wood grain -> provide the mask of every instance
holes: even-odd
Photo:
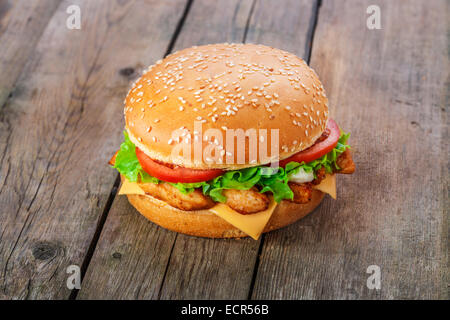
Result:
[[[329,96],[332,115],[344,130],[350,131],[357,171],[353,176],[340,177],[338,184],[338,201],[327,199],[313,214],[296,224],[266,236],[252,299],[447,299],[448,209],[448,196],[445,191],[448,186],[448,136],[446,116],[448,104],[448,77],[449,71],[447,27],[448,15],[448,1],[425,1],[377,1],[381,9],[382,30],[369,30],[366,26],[366,8],[374,1],[322,1],[312,52],[312,64],[321,78]],[[369,275],[365,272],[369,265],[378,265],[381,269],[381,290],[369,290],[365,284]]]
[[[167,272],[160,291],[159,299],[246,299],[248,294],[248,285],[251,281],[259,243],[249,239],[237,240],[205,239],[178,234],[175,240],[172,253],[167,268]],[[194,45],[223,42],[242,42],[246,31],[246,25],[251,13],[252,1],[212,1],[202,0],[195,1],[181,33],[176,43],[175,50],[180,49]]]
[[[148,252],[153,256],[153,252],[159,245],[158,240],[160,232],[167,232],[160,228],[158,233],[154,233],[154,226],[141,217],[134,226],[129,224],[125,226],[120,223],[120,210],[115,208],[125,200],[117,199],[109,216],[99,241],[99,245],[93,257],[78,298],[132,298],[155,299],[155,286],[163,280],[158,299],[244,299],[248,297],[258,251],[259,243],[250,239],[234,240],[219,240],[195,238],[171,233],[174,237],[174,243],[170,246],[166,246],[165,250],[173,249],[166,270],[161,270],[161,261],[151,261],[151,269],[144,263],[135,265],[133,257]],[[255,9],[258,14],[256,19],[249,20],[253,2],[237,1],[221,1],[213,3],[206,1],[194,1],[175,44],[174,50],[200,44],[219,42],[240,42],[246,37],[246,26],[250,21],[248,37],[255,39],[264,32],[261,28],[266,25],[263,20],[290,19],[301,26],[286,46],[297,46],[296,51],[303,55],[306,46],[309,22],[313,13],[311,2],[286,2],[286,5],[293,5],[297,9],[288,14],[268,3],[256,4]],[[121,253],[122,259],[120,267],[111,269],[106,262],[111,257],[113,248],[123,243],[131,244]],[[154,240],[142,241],[134,235],[142,232],[155,236]],[[284,32],[289,23],[274,26],[279,28],[278,32]],[[274,40],[275,33],[264,38],[269,45]],[[160,274],[149,276],[149,269],[159,270]],[[128,211],[122,214],[137,214],[130,206]],[[107,279],[117,279],[118,286],[112,283],[108,283]],[[132,273],[137,276],[130,282],[127,275]],[[147,231],[141,231],[142,224],[146,225]],[[166,261],[166,251],[160,259]],[[146,283],[144,288],[140,287],[140,283]]]
[[[318,6],[319,1],[307,1],[287,0],[281,1],[257,0],[254,9],[249,25],[248,31],[246,37],[246,42],[263,44],[288,51],[308,60],[313,34],[313,29],[316,22]]]
[[[445,0],[363,1],[320,1],[220,0],[147,0],[76,0],[0,1],[0,178],[0,299],[68,299],[77,295],[66,288],[66,269],[70,264],[88,267],[77,299],[318,299],[448,299],[448,274],[449,142],[447,113],[449,104],[448,4]],[[158,227],[139,215],[122,195],[114,198],[117,174],[105,164],[120,145],[123,124],[122,101],[130,84],[146,66],[161,58],[170,49],[176,50],[195,45],[227,41],[261,43],[284,49],[310,60],[327,90],[333,118],[350,133],[357,169],[355,175],[339,177],[338,201],[327,199],[315,212],[294,225],[265,235],[261,241],[205,239],[176,234]],[[82,30],[69,30],[65,27],[68,5],[78,4],[82,11]],[[366,7],[377,3],[381,9],[382,30],[368,30],[366,26]],[[368,265],[378,265],[381,269],[381,290],[369,290],[366,285]]]
[[[122,138],[119,128],[123,126],[122,102],[131,81],[142,68],[165,53],[186,1],[84,1],[64,1],[49,23],[17,84],[15,94],[0,111],[0,201],[2,208],[0,215],[0,284],[1,298],[59,299],[68,298],[70,293],[66,286],[66,269],[70,264],[82,265],[118,173],[106,166],[109,157],[116,149]],[[82,30],[70,30],[66,28],[66,8],[73,3],[79,5],[82,12]]]
[[[253,273],[261,240],[255,241],[251,239],[230,240],[197,239],[178,234],[166,276],[161,292],[161,299],[247,299],[251,288]],[[308,1],[256,1],[250,18],[246,35],[246,41],[274,46],[283,43],[282,47],[296,53],[300,56],[306,56],[305,48],[308,41],[308,28],[310,21],[314,19],[314,2]],[[186,37],[192,34],[197,34],[196,30],[190,30],[190,26],[186,24]],[[203,19],[200,8],[196,20]],[[284,34],[282,42],[277,34]],[[296,31],[292,31],[292,25],[296,27]],[[266,32],[269,28],[273,32]],[[220,13],[225,11],[219,8]],[[291,8],[288,11],[282,8]]]
[[[229,241],[195,238],[179,235],[165,230],[149,222],[130,205],[120,205],[128,202],[124,196],[118,196],[106,221],[105,228],[100,237],[98,247],[91,261],[78,298],[84,299],[88,298],[157,299],[188,297],[195,298],[208,296],[219,297],[236,295],[246,297],[247,291],[237,284],[241,281],[250,283],[258,244],[250,240]],[[222,1],[214,2],[203,0],[194,2],[191,7],[174,46],[174,51],[199,44],[219,42],[241,42],[244,35],[245,27],[251,7],[251,1]],[[122,258],[119,267],[112,269],[104,262],[111,259],[113,249],[125,243],[130,244],[120,251]],[[133,215],[137,218],[124,225],[121,219],[122,215]],[[151,259],[155,250],[165,250],[157,259]],[[167,234],[165,243],[160,243],[161,234]],[[115,279],[120,285],[108,283],[106,279]],[[136,264],[135,256],[142,256],[141,263]],[[131,273],[135,276],[131,282],[128,277]],[[249,254],[251,259],[241,259]],[[227,281],[232,275],[235,281]],[[149,275],[149,270],[153,270],[152,276]],[[143,236],[147,241],[141,241]],[[223,259],[217,260],[218,255]],[[147,234],[153,236],[148,239]]]
[[[53,15],[61,0],[44,0],[40,1],[18,0],[8,0],[0,2],[0,70],[2,71],[0,75],[0,107],[2,107],[11,94],[15,84],[39,38]]]

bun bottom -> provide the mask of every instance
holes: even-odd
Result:
[[[180,210],[173,207],[162,201],[147,195],[127,195],[129,202],[145,217],[152,222],[164,228],[177,232],[193,236],[213,238],[236,238],[247,237],[247,235],[224,220],[208,210],[186,211]],[[315,209],[320,204],[325,194],[318,190],[313,190],[311,201],[306,204],[298,204],[288,201],[283,201],[277,205],[272,215],[263,232],[265,233],[274,230],[287,226],[302,218]]]

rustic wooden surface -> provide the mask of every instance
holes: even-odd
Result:
[[[122,137],[119,128],[123,126],[122,100],[130,84],[129,78],[165,53],[183,12],[185,0],[145,2],[139,1],[116,2],[96,1],[63,2],[50,21],[15,86],[13,96],[2,106],[0,120],[1,156],[0,200],[2,211],[0,231],[0,285],[2,296],[14,298],[69,298],[71,292],[66,286],[66,268],[72,264],[84,266],[92,243],[117,176],[106,164]],[[81,30],[69,30],[66,26],[66,7],[76,2],[82,7],[83,25]],[[0,48],[6,47],[8,43],[1,43]]]
[[[265,299],[300,297],[311,299],[421,298],[432,299],[443,297],[447,288],[445,281],[447,262],[447,214],[444,205],[443,181],[448,158],[443,144],[448,137],[444,137],[446,93],[443,89],[448,73],[446,25],[430,22],[448,20],[445,1],[408,1],[400,6],[394,1],[378,1],[382,14],[383,30],[369,30],[360,14],[369,4],[359,1],[347,2],[325,1],[321,8],[312,50],[311,66],[320,74],[330,100],[331,112],[343,128],[349,128],[352,134],[351,143],[355,148],[355,161],[358,165],[357,175],[339,177],[337,202],[327,198],[316,213],[282,231],[268,234],[263,249],[252,298]],[[382,291],[369,290],[365,284],[367,277],[366,270],[369,265],[380,265],[382,276]]]
[[[243,0],[97,1],[4,1],[0,1],[0,207],[0,298],[7,299],[248,299],[311,299],[448,298],[448,125],[449,85],[448,36],[449,4],[445,0],[375,1]],[[357,169],[355,175],[339,178],[338,201],[327,198],[314,213],[292,226],[267,234],[259,240],[217,240],[188,237],[162,229],[147,221],[134,210],[123,196],[116,196],[117,174],[104,164],[120,143],[123,124],[122,101],[128,88],[143,68],[169,53],[185,47],[213,42],[244,42],[261,43],[285,49],[305,58],[319,74],[327,91],[333,116],[343,128],[351,131]],[[68,30],[65,26],[66,8],[73,3],[80,5],[82,13],[82,30]],[[82,289],[72,291],[66,288],[66,269],[71,264],[80,265],[83,274]],[[366,8],[372,4],[380,5],[382,30],[366,29]],[[382,273],[381,290],[369,290],[366,285],[368,265],[379,265]]]

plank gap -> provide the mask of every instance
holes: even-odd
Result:
[[[167,49],[164,55],[164,57],[168,56],[173,50],[174,46],[179,35],[181,31],[187,16],[188,16],[191,7],[194,0],[188,0],[185,7],[183,11],[183,13],[178,23],[177,24],[175,31],[170,41]]]
[[[319,13],[322,2],[322,0],[317,0],[313,6],[312,11],[313,12],[310,24],[310,29],[307,33],[307,38],[305,48],[305,55],[306,55],[305,59],[309,65],[311,56],[314,36],[316,30]],[[255,265],[250,285],[248,297],[247,299],[250,300],[252,299],[253,291],[255,285],[259,267],[262,251],[265,241],[265,234],[261,235],[261,240],[256,258]],[[250,15],[251,17],[256,0],[255,0],[251,10]],[[246,29],[245,36],[247,35],[247,27]],[[250,23],[250,17],[248,21]]]
[[[253,14],[256,3],[257,0],[254,0],[252,3],[249,13],[246,23],[243,38],[243,43],[247,42],[246,41],[249,28],[251,19]]]
[[[307,37],[305,52],[307,52],[305,59],[309,65],[310,62],[315,33],[318,21],[320,9],[322,4],[322,0],[317,0],[314,5],[313,8],[313,13],[310,25],[310,30],[308,30]]]
[[[167,53],[164,55],[167,56],[172,50],[176,43],[176,41],[191,7],[193,0],[189,0],[187,4],[179,25],[178,25],[171,41],[169,45]],[[258,249],[251,280],[249,288],[248,299],[250,298],[252,293],[254,284],[256,279],[258,264],[259,266],[259,257],[262,251],[262,247],[264,240],[264,233],[261,237],[261,241],[258,247]],[[173,253],[178,238],[178,234],[176,234],[172,245],[167,263],[161,283],[161,285],[158,294],[158,300],[160,300],[162,295],[163,289],[165,284],[166,276],[170,266]],[[242,43],[246,42],[248,32],[253,14],[257,0],[253,0],[251,4],[250,8],[245,24],[245,28],[243,32],[242,39]]]
[[[109,212],[111,208],[119,187],[120,183],[120,175],[117,175],[115,182],[109,196],[103,212],[100,219],[86,255],[83,261],[81,269],[81,284],[83,280],[90,262],[92,258],[98,242]],[[187,16],[194,0],[187,0],[183,13],[178,22],[175,30],[169,43],[166,51],[163,57],[165,57],[171,53]],[[75,300],[79,292],[79,289],[73,289],[69,297],[69,300]],[[162,286],[168,269],[169,264],[167,264],[166,270],[165,270],[162,283],[158,295],[158,300],[160,295]],[[175,236],[172,246],[169,257],[169,262],[175,245],[176,239]]]
[[[170,264],[171,260],[175,245],[177,241],[178,235],[176,232],[169,255],[168,259],[164,272],[161,283],[158,293],[158,297],[157,300],[161,300],[161,296],[163,288],[167,274]]]
[[[91,242],[89,246],[88,250],[80,268],[81,274],[81,283],[82,285],[84,277],[95,250],[105,223],[109,212],[119,188],[120,182],[120,176],[118,173],[117,176],[108,198],[98,223]],[[70,294],[68,300],[75,300],[79,292],[79,289],[74,289]]]
[[[261,256],[265,238],[265,234],[262,234],[261,236],[261,240],[259,245],[256,257],[251,281],[249,289],[249,294],[248,292],[247,300],[251,300],[252,295],[257,276],[259,266],[260,262],[260,258]]]

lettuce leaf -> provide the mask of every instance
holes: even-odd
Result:
[[[289,162],[285,169],[289,171],[288,175],[296,174],[302,167],[305,172],[309,172],[313,171],[315,177],[316,177],[315,172],[323,167],[325,167],[326,172],[331,174],[334,171],[340,169],[336,162],[338,157],[347,149],[351,146],[347,145],[347,141],[351,135],[349,133],[341,132],[341,134],[337,144],[335,148],[325,155],[309,163],[305,163]]]
[[[342,131],[337,146],[327,154],[318,159],[308,163],[289,162],[285,168],[280,168],[276,169],[264,166],[255,167],[225,172],[224,174],[209,181],[194,183],[170,183],[184,194],[192,193],[195,189],[201,188],[203,194],[211,197],[216,202],[226,202],[226,198],[223,194],[223,190],[230,189],[247,190],[255,186],[259,187],[261,193],[271,192],[276,202],[280,202],[284,199],[293,199],[293,193],[288,185],[289,177],[297,172],[302,168],[307,172],[313,171],[314,176],[316,171],[324,167],[329,174],[336,170],[340,170],[336,162],[339,155],[343,153],[349,147],[346,143],[350,135]],[[125,139],[116,158],[115,168],[124,175],[131,181],[136,182],[140,177],[140,181],[145,182],[158,183],[163,182],[146,173],[142,168],[135,153],[135,147],[125,131],[124,133]]]
[[[135,146],[130,139],[126,131],[124,131],[124,141],[121,145],[116,157],[114,167],[130,181],[135,182],[140,181],[145,183],[149,182],[154,183],[158,183],[161,181],[151,176],[143,170],[137,158],[135,151]]]

